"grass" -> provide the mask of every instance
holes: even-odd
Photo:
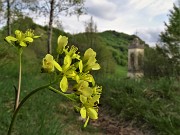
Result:
[[[13,130],[14,135],[24,134],[29,135],[35,134],[42,135],[46,134],[47,135],[65,135],[63,134],[74,135],[79,134],[86,135],[95,134],[100,135],[100,129],[95,128],[90,125],[84,130],[83,127],[84,122],[79,119],[80,114],[74,112],[73,106],[69,100],[48,90],[49,89],[45,89],[40,91],[31,97],[25,104],[21,109],[17,117]],[[9,58],[14,52],[9,50],[8,52],[5,52],[9,49],[5,49],[4,53],[8,56],[4,58],[0,58],[0,64],[3,66],[0,66],[0,96],[1,94],[0,103],[0,134],[2,135],[7,134],[8,127],[10,123],[12,115],[14,104],[14,90],[13,86],[17,86],[18,82],[18,57],[13,57]],[[21,99],[31,91],[36,88],[43,85],[47,84],[49,79],[47,75],[40,73],[41,65],[41,59],[36,59],[35,53],[34,56],[30,50],[23,52],[23,61],[22,80]],[[9,61],[5,64],[2,64],[7,61]]]
[[[157,80],[144,79],[140,80],[135,80],[119,78],[109,78],[107,79],[100,79],[101,83],[103,86],[103,90],[102,104],[109,106],[111,111],[116,113],[116,114],[121,120],[128,121],[132,121],[136,126],[138,125],[141,127],[146,127],[146,129],[154,130],[157,134],[176,135],[180,135],[180,118],[179,114],[180,110],[180,94],[178,81],[174,78],[170,79],[164,78]]]
[[[115,72],[115,76],[116,75],[119,77],[126,77],[127,75],[127,67],[125,67],[117,65]]]
[[[156,80],[145,79],[140,80],[133,80],[125,79],[127,72],[127,67],[117,66],[114,74],[102,74],[97,77],[97,82],[103,86],[103,92],[101,101],[104,106],[109,106],[111,111],[116,113],[120,120],[131,121],[141,128],[145,127],[156,132],[157,134],[178,135],[180,134],[180,118],[179,114],[180,110],[180,95],[178,79],[172,78],[171,79],[163,78]],[[46,89],[44,89],[32,97],[30,99],[22,109],[17,118],[16,124],[13,130],[13,135],[24,134],[29,135],[33,134],[44,135],[62,135],[66,134],[71,135],[88,135],[92,134],[97,135],[103,134],[101,130],[90,125],[85,129],[82,128],[83,122],[79,120],[79,114],[74,113],[73,105],[66,99]],[[14,94],[13,85],[17,86],[18,74],[18,57],[12,47],[5,47],[2,42],[3,38],[0,41],[0,94],[1,95],[0,102],[0,134],[6,134],[9,126],[12,115],[14,100]],[[23,54],[23,67],[22,90],[21,99],[32,90],[47,83],[48,81],[48,76],[40,73],[41,64],[41,60],[44,55],[46,50],[44,46],[45,42],[39,41],[37,44],[42,46],[36,46],[34,51],[31,46],[30,49],[25,50]],[[111,33],[107,32],[104,36],[111,39],[111,36],[118,36],[116,32]],[[111,46],[121,48],[119,43],[124,44],[124,41],[118,41]],[[109,45],[111,45],[114,40],[108,40]],[[105,59],[106,64],[110,62]],[[124,35],[129,40],[128,36]],[[102,54],[107,54],[103,52]]]

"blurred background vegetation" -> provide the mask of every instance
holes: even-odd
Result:
[[[85,28],[85,32],[76,34],[65,33],[62,28],[52,28],[52,39],[51,46],[53,55],[56,55],[56,51],[57,39],[60,34],[69,37],[69,45],[74,45],[78,47],[81,54],[89,47],[93,48],[97,53],[97,59],[101,66],[101,70],[93,73],[98,84],[103,86],[103,90],[100,109],[108,107],[108,114],[115,113],[118,118],[118,121],[131,121],[134,126],[138,127],[142,130],[151,130],[155,134],[180,135],[180,82],[179,74],[180,76],[179,60],[180,56],[178,50],[180,51],[180,12],[179,7],[175,6],[170,13],[170,22],[167,26],[167,30],[160,34],[161,42],[157,44],[156,48],[151,48],[141,40],[145,45],[144,70],[145,75],[144,78],[138,79],[130,79],[126,77],[127,73],[127,59],[128,47],[136,36],[109,30],[102,32],[98,32],[96,24],[91,17],[86,23]],[[43,90],[29,100],[19,113],[13,133],[17,135],[22,134],[30,135],[34,134],[43,135],[64,135],[66,134],[71,135],[80,134],[84,135],[93,134],[105,134],[103,130],[94,126],[90,125],[85,129],[82,128],[83,122],[79,120],[79,114],[77,114],[73,111],[73,107],[68,101],[68,100],[46,90]],[[48,50],[48,46],[47,43],[49,26],[44,26],[38,25],[33,22],[32,18],[19,14],[11,23],[11,33],[18,29],[24,31],[30,28],[34,30],[36,35],[40,35],[42,37],[36,40],[32,45],[24,49],[23,57],[22,86],[22,93],[21,98],[31,91],[31,90],[47,83],[49,79],[47,75],[41,73],[41,65],[42,59],[46,54]],[[0,31],[0,116],[0,134],[5,135],[12,116],[14,100],[14,93],[13,86],[17,86],[18,74],[18,64],[17,50],[3,41],[9,30],[8,25],[5,25]]]

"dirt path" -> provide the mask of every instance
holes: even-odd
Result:
[[[93,126],[95,126],[102,129],[105,135],[153,135],[155,134],[151,134],[153,133],[149,131],[143,131],[138,128],[133,126],[132,122],[123,122],[119,120],[118,119],[114,114],[114,116],[109,114],[108,108],[100,108],[99,112],[99,116],[98,120],[94,121],[91,122]]]

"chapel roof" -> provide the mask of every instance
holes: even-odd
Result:
[[[131,44],[128,48],[129,49],[133,49],[137,48],[140,49],[144,49],[144,45],[140,43],[139,39],[138,38],[134,38],[134,39]]]

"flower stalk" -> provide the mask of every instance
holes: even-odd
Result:
[[[19,111],[27,100],[33,95],[39,91],[49,87],[51,85],[55,83],[54,81],[53,83],[51,83],[47,85],[45,85],[36,89],[35,89],[29,93],[26,97],[24,97],[20,103],[17,107],[17,108],[14,112],[12,118],[8,131],[8,134],[6,135],[11,135],[13,126],[16,118]]]
[[[21,78],[22,74],[21,76],[22,70],[22,64],[21,63],[22,59],[21,61],[22,57],[22,51],[20,48],[19,53],[19,75],[18,88],[16,98],[15,107],[15,111],[18,107],[20,98],[21,84],[22,76]]]
[[[16,118],[19,111],[27,100],[33,95],[39,91],[45,89],[45,88],[67,98],[75,103],[76,110],[80,113],[81,117],[86,120],[83,127],[86,127],[90,118],[94,120],[98,119],[98,107],[99,101],[102,91],[102,87],[97,85],[95,82],[93,75],[90,74],[90,71],[94,70],[98,70],[101,68],[96,59],[96,52],[90,48],[85,51],[84,56],[81,56],[79,51],[77,47],[73,45],[68,47],[68,37],[59,35],[57,42],[57,57],[56,61],[51,54],[46,54],[42,61],[42,65],[41,72],[44,73],[48,73],[54,75],[54,79],[58,81],[53,82],[33,90],[20,101],[21,86],[22,76],[22,56],[23,48],[29,46],[34,40],[40,36],[35,36],[32,30],[27,30],[24,34],[22,31],[16,30],[15,33],[15,37],[11,36],[7,36],[5,39],[6,42],[13,46],[18,48],[19,54],[19,73],[18,90],[14,85],[15,91],[15,109],[13,113],[12,119],[9,127],[7,135],[11,135],[14,123]],[[59,88],[57,89],[51,86],[56,83],[59,82]]]

